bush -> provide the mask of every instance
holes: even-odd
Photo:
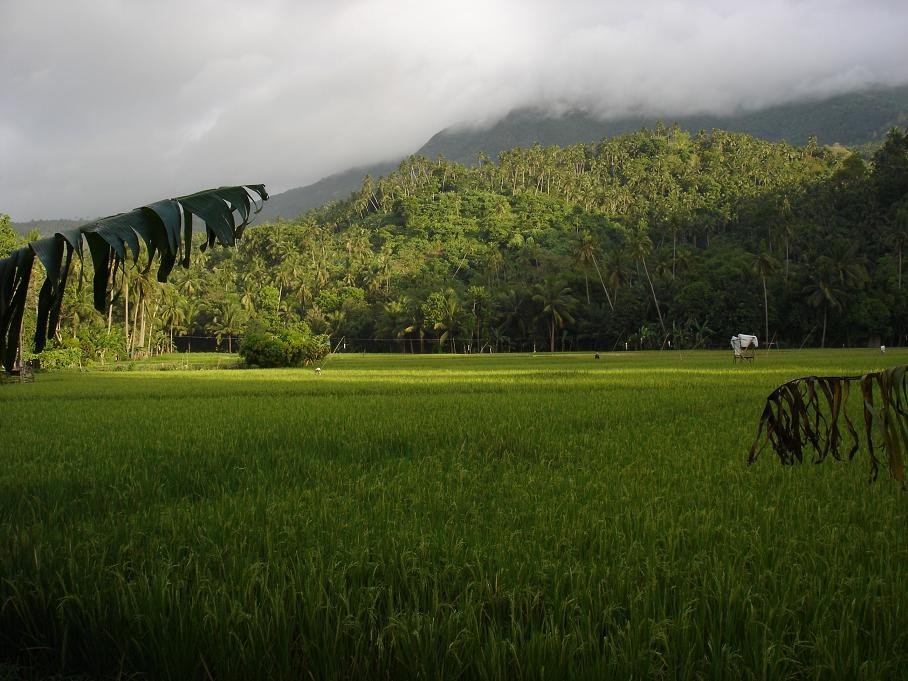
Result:
[[[78,345],[82,352],[84,361],[88,364],[98,359],[103,366],[106,360],[110,361],[126,355],[125,337],[121,329],[114,328],[111,332],[103,328],[91,327],[87,326],[79,329],[78,338],[65,341],[65,345]]]
[[[47,349],[33,356],[35,359],[39,360],[41,370],[48,370],[71,369],[80,367],[83,359],[83,354],[81,349],[77,347],[63,347],[57,348]]]
[[[247,365],[264,368],[285,367],[300,367],[312,364],[324,358],[330,352],[326,336],[312,334],[306,326],[277,329],[258,328],[249,330],[245,335],[239,349],[239,353]]]

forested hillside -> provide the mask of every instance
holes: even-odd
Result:
[[[901,286],[901,249],[908,234],[905,194],[908,164],[904,136],[894,133],[871,165],[843,148],[797,147],[719,131],[694,137],[678,128],[656,128],[588,145],[513,150],[476,168],[413,157],[386,179],[367,182],[351,200],[297,222],[253,230],[239,260],[257,252],[265,260],[263,270],[299,268],[301,276],[289,277],[281,299],[298,305],[313,326],[337,336],[401,339],[389,347],[417,346],[427,338],[456,347],[537,348],[585,347],[589,348],[689,346],[724,343],[733,332],[748,331],[788,345],[861,344],[902,339],[905,301]],[[269,257],[282,242],[290,251],[288,257]]]
[[[460,126],[440,131],[414,153],[430,159],[442,157],[471,166],[480,151],[496,161],[500,151],[534,144],[568,146],[579,143],[587,143],[656,126],[660,119],[669,124],[674,123],[691,132],[716,129],[746,133],[762,139],[804,145],[813,136],[823,145],[839,144],[860,149],[863,154],[870,155],[878,148],[890,127],[908,125],[908,86],[865,90],[814,101],[803,101],[721,116],[717,115],[644,117],[630,117],[613,120],[602,120],[584,112],[568,112],[556,116],[541,110],[525,109],[514,111],[491,126],[479,127]],[[360,185],[365,175],[385,175],[397,165],[395,161],[334,174],[315,183],[274,195],[264,209],[265,218],[294,217],[331,200],[343,199]]]
[[[173,284],[161,285],[134,269],[123,282],[125,295],[113,303],[108,320],[91,311],[87,295],[70,286],[60,337],[102,337],[109,324],[115,338],[128,338],[132,351],[167,348],[171,334],[240,335],[256,318],[290,324],[301,321],[350,349],[412,351],[527,350],[724,347],[733,333],[748,332],[789,347],[904,343],[907,311],[901,253],[908,242],[908,143],[903,132],[893,131],[870,163],[842,147],[794,146],[721,131],[692,136],[680,129],[658,127],[587,145],[510,150],[496,164],[487,158],[477,167],[411,156],[386,178],[368,178],[356,195],[295,220],[251,227],[237,250],[217,249],[196,255],[190,270],[173,272]]]

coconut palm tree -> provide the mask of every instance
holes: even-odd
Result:
[[[439,338],[439,343],[449,342],[452,353],[456,352],[456,340],[455,335],[462,327],[462,320],[463,312],[461,304],[456,293],[453,289],[449,288],[443,293],[442,302],[440,309],[440,317],[433,325],[434,330],[442,332]]]
[[[542,309],[542,316],[547,320],[550,340],[550,352],[555,352],[555,335],[556,329],[562,329],[565,325],[574,323],[574,319],[571,314],[571,310],[577,301],[571,294],[571,289],[563,284],[561,280],[553,278],[549,278],[534,287],[534,294],[532,298]]]
[[[860,287],[867,281],[868,277],[865,264],[866,260],[858,251],[856,244],[842,239],[835,239],[830,242],[824,254],[817,259],[818,268],[825,270],[836,283],[844,288]]]
[[[488,294],[484,286],[468,286],[467,295],[470,302],[470,311],[475,324],[473,331],[477,350],[482,347],[482,327],[485,320],[488,303]]]
[[[527,333],[524,310],[527,302],[527,295],[513,288],[509,288],[503,291],[496,297],[494,305],[498,321],[495,327],[496,334],[499,339],[507,339],[510,349],[510,341],[516,340],[506,332],[510,330],[517,332],[517,339],[525,338]]]
[[[597,240],[590,232],[585,231],[580,233],[578,253],[581,263],[586,262],[593,265],[610,308],[614,310],[614,305],[610,294],[604,280],[598,261],[599,246]]]
[[[155,297],[158,291],[158,287],[147,271],[136,270],[133,279],[133,293],[135,297],[132,324],[132,332],[128,339],[128,349],[129,353],[144,352],[148,317],[148,302]],[[157,307],[151,313],[152,318],[156,313]]]
[[[330,322],[326,314],[317,303],[313,303],[307,310],[304,319],[315,333],[322,334],[328,334],[330,331]]]
[[[247,314],[236,295],[229,295],[215,305],[215,314],[207,329],[215,334],[218,345],[226,338],[228,346],[228,352],[232,352],[232,339],[241,333],[248,319]]]
[[[384,336],[395,336],[403,346],[406,351],[407,322],[411,300],[408,296],[402,296],[391,300],[384,303],[382,307],[382,314],[379,320],[379,332]]]
[[[188,333],[196,328],[198,319],[203,307],[202,302],[197,298],[182,298],[180,304],[182,321],[174,326],[174,331],[179,332]]]
[[[283,301],[287,292],[297,287],[302,277],[304,268],[300,258],[295,251],[281,261],[279,265],[276,277],[276,282],[278,285],[279,297],[279,301]]]
[[[172,286],[167,286],[164,290],[162,314],[162,323],[168,327],[169,342],[169,346],[171,353],[174,349],[173,339],[175,333],[185,329],[187,320],[186,315],[186,309],[182,299],[177,293]]]
[[[766,282],[767,277],[778,268],[778,261],[765,249],[765,244],[761,244],[761,248],[759,252],[753,256],[751,263],[751,268],[754,273],[760,276],[763,290],[764,302],[764,338],[767,343],[769,341],[768,320],[768,296]]]
[[[629,265],[629,259],[627,251],[622,246],[618,246],[608,251],[603,267],[606,273],[605,277],[614,292],[616,304],[619,289],[628,284],[631,280],[633,274],[633,270]]]
[[[835,281],[830,275],[829,270],[821,270],[817,274],[803,290],[807,301],[812,307],[822,308],[822,325],[821,348],[825,348],[825,341],[829,308],[837,309],[841,307],[841,301],[844,293],[842,289],[837,286]]]
[[[642,266],[650,288],[662,332],[665,333],[665,326],[658,300],[646,262],[646,257],[651,254],[653,246],[652,242],[645,232],[645,224],[641,221],[640,226],[636,234],[632,235],[631,246],[631,251]]]
[[[402,335],[416,334],[419,341],[419,350],[421,354],[425,352],[424,342],[427,329],[427,322],[422,306],[410,304],[408,307],[407,324],[402,330]]]

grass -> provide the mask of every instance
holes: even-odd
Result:
[[[782,468],[768,451],[752,468],[744,464],[766,396],[777,384],[799,375],[853,373],[908,363],[908,351],[763,352],[752,366],[731,366],[730,353],[680,352],[557,355],[433,356],[332,356],[321,372],[286,370],[133,371],[43,375],[33,384],[0,386],[0,422],[4,450],[0,484],[0,660],[37,672],[164,679],[431,678],[689,678],[722,679],[908,678],[908,501],[897,485],[884,477],[870,486],[865,456],[852,463]]]

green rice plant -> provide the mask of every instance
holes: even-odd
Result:
[[[27,678],[53,674],[156,679],[544,679],[711,679],[904,678],[908,663],[908,547],[903,540],[908,510],[896,485],[866,486],[863,468],[745,466],[740,451],[768,392],[794,375],[864,374],[878,357],[865,352],[806,351],[769,353],[760,366],[731,369],[725,353],[686,351],[551,355],[395,356],[331,355],[318,376],[312,370],[158,371],[150,360],[129,372],[51,373],[35,383],[0,387],[0,657]],[[897,349],[886,358],[906,364],[908,351]]]
[[[820,463],[830,454],[836,459],[852,459],[861,446],[858,431],[848,412],[848,400],[853,383],[860,387],[865,444],[868,453],[871,481],[877,478],[881,457],[892,477],[906,487],[904,459],[908,450],[908,366],[897,366],[885,370],[854,376],[810,376],[791,380],[779,386],[768,396],[758,429],[757,437],[748,455],[748,463],[753,464],[768,442],[782,463],[787,465],[803,462],[805,445],[811,444],[814,454],[813,462]]]

